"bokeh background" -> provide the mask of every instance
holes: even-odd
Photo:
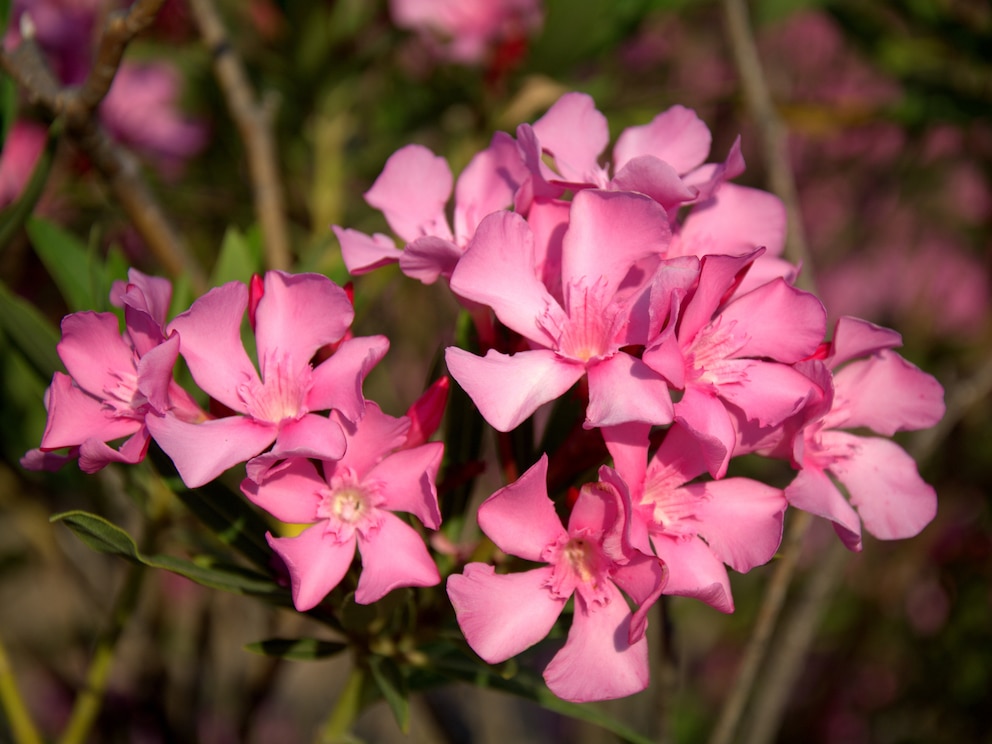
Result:
[[[949,409],[946,426],[899,440],[918,455],[921,473],[938,490],[939,515],[917,538],[889,544],[867,537],[862,553],[837,556],[831,529],[817,524],[808,535],[785,621],[771,647],[785,647],[797,627],[811,633],[776,732],[760,734],[760,712],[746,717],[739,740],[797,742],[992,742],[992,336],[992,6],[980,0],[759,0],[750,4],[755,38],[778,112],[789,129],[789,148],[810,254],[804,267],[833,317],[851,313],[894,328],[904,337],[903,354],[945,384]],[[565,91],[591,93],[615,135],[677,103],[693,108],[714,132],[713,160],[720,160],[739,133],[748,167],[740,183],[768,188],[760,133],[749,113],[727,40],[720,3],[707,0],[556,0],[516,4],[520,13],[494,37],[458,47],[446,33],[408,27],[394,4],[364,0],[218,0],[225,25],[257,91],[274,106],[279,163],[286,193],[295,266],[348,281],[330,224],[388,233],[384,220],[361,199],[392,151],[415,141],[446,157],[456,174],[499,131],[536,118]],[[163,571],[145,576],[137,615],[123,634],[94,741],[308,742],[340,691],[345,660],[277,663],[242,649],[260,638],[315,632],[303,619],[204,589]],[[45,734],[60,732],[128,566],[91,551],[49,515],[79,507],[133,527],[148,504],[135,504],[133,476],[112,467],[93,478],[70,466],[57,473],[28,473],[18,462],[44,431],[43,391],[48,384],[5,331],[0,336],[0,631],[19,685]],[[211,61],[183,0],[168,0],[155,25],[131,45],[125,59],[135,67],[131,91],[101,111],[107,129],[142,159],[144,175],[198,261],[211,272],[225,240],[242,240],[246,254],[261,260],[242,141],[212,75]],[[652,623],[657,672],[649,691],[607,707],[652,739],[677,743],[705,742],[730,689],[771,572],[765,567],[732,579],[738,611],[727,617],[689,599],[668,598]],[[451,342],[457,308],[443,286],[423,287],[390,268],[356,279],[357,333],[388,333],[391,353],[369,379],[367,394],[399,416],[422,390],[441,349]],[[414,700],[411,733],[404,739],[383,702],[371,707],[354,731],[367,741],[614,741],[613,735],[495,693],[458,686]],[[161,270],[85,155],[61,141],[36,212],[77,238],[99,265]],[[70,308],[35,248],[37,234],[21,229],[1,248],[0,273],[5,289],[34,307],[54,328]],[[48,125],[43,113],[21,95],[2,156],[0,206],[10,205],[26,181]],[[91,38],[110,3],[37,0],[12,5],[43,17],[49,10]],[[180,505],[165,503],[164,547],[202,539]],[[250,276],[251,261],[223,274]],[[11,735],[0,715],[0,742]]]

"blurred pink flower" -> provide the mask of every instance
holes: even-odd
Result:
[[[439,57],[463,64],[483,63],[497,45],[526,37],[538,31],[544,21],[541,0],[390,0],[390,10],[394,23],[399,27],[417,32],[425,42]]]
[[[47,135],[45,128],[35,123],[24,121],[15,121],[11,127],[0,151],[0,209],[18,199],[31,176],[38,159],[44,147]]]
[[[576,597],[573,621],[565,644],[546,667],[543,675],[550,690],[563,699],[580,702],[621,697],[646,689],[649,679],[645,614],[664,586],[666,571],[661,561],[632,549],[625,539],[629,495],[621,478],[609,468],[600,468],[600,482],[583,485],[564,528],[546,491],[547,457],[543,457],[516,481],[496,492],[477,511],[480,528],[503,552],[544,565],[522,573],[498,574],[489,564],[471,563],[448,579],[447,588],[459,625],[469,645],[488,663],[499,663],[525,650],[547,636],[571,596]],[[621,590],[632,599],[637,608],[633,614]]]
[[[411,421],[388,416],[370,401],[365,415],[356,427],[333,410],[330,415],[344,431],[348,447],[339,460],[322,459],[320,471],[307,457],[282,458],[277,452],[250,460],[241,491],[252,501],[283,522],[313,525],[294,537],[267,536],[268,542],[284,561],[290,573],[294,606],[302,612],[314,607],[341,581],[353,561],[357,545],[364,565],[354,597],[359,604],[373,603],[395,588],[406,586],[431,586],[440,582],[440,576],[421,535],[391,512],[410,512],[428,528],[436,531],[441,521],[435,484],[444,446],[438,442],[403,449]],[[322,444],[315,442],[312,449],[319,451]]]

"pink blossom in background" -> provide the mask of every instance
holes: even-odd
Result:
[[[523,39],[539,31],[543,23],[543,13],[541,0],[390,0],[390,13],[395,24],[399,27],[416,32],[430,49],[440,58],[463,64],[477,64],[486,61],[498,45]]]
[[[249,499],[283,522],[312,525],[294,537],[276,537],[268,533],[267,540],[289,569],[295,608],[303,612],[317,605],[343,578],[354,558],[356,546],[361,555],[363,567],[354,598],[360,605],[375,602],[394,588],[406,586],[431,586],[440,582],[440,575],[419,533],[391,512],[408,512],[433,531],[441,522],[435,483],[444,447],[439,441],[405,449],[410,419],[389,417],[370,401],[365,415],[356,427],[334,410],[330,415],[345,433],[347,447],[339,460],[320,460],[320,470],[306,457],[284,458],[278,453],[264,455],[249,462],[242,490]],[[323,443],[313,442],[312,450],[321,451]]]
[[[805,363],[808,374],[817,381],[823,395],[796,440],[792,458],[801,471],[785,492],[790,504],[832,521],[841,540],[852,550],[861,549],[861,524],[879,539],[900,539],[916,535],[933,519],[937,507],[935,490],[920,478],[914,461],[899,445],[889,439],[855,435],[844,430],[865,428],[889,438],[897,432],[930,428],[944,415],[943,389],[936,380],[891,350],[902,342],[898,333],[852,317],[839,319],[825,360]],[[851,496],[848,502],[829,476],[836,478]]]
[[[64,85],[79,85],[85,80],[92,64],[93,47],[98,31],[97,23],[102,13],[110,10],[112,4],[106,0],[14,0],[4,40],[5,49],[12,50],[21,42],[21,28],[24,23],[29,23],[34,38],[45,53],[54,74]]]
[[[208,134],[206,126],[200,121],[185,117],[179,112],[179,100],[182,81],[177,69],[167,63],[155,62],[138,65],[125,63],[119,69],[108,94],[100,106],[101,119],[114,138],[149,160],[168,178],[177,178],[187,161],[202,151],[207,142]]]
[[[47,136],[45,128],[35,123],[24,121],[15,121],[11,127],[0,151],[0,209],[18,199],[23,191],[44,148]]]
[[[747,478],[732,478],[690,483],[707,471],[707,462],[697,438],[678,423],[670,427],[656,452],[648,459],[649,427],[643,423],[604,428],[603,434],[617,471],[630,488],[632,504],[630,531],[632,544],[643,552],[656,554],[668,568],[668,579],[663,593],[697,598],[724,612],[732,612],[734,607],[726,564],[741,574],[770,560],[781,543],[784,513],[788,502],[781,490]]]
[[[86,472],[95,472],[111,462],[136,463],[144,458],[149,442],[147,419],[150,413],[166,414],[185,421],[202,418],[202,413],[190,397],[171,379],[180,344],[177,334],[163,332],[172,287],[167,280],[145,276],[132,268],[127,286],[115,286],[112,297],[125,311],[125,333],[121,335],[117,318],[113,313],[78,312],[64,318],[58,352],[69,374],[56,372],[46,396],[48,419],[40,449],[27,453],[21,464],[30,469],[58,467],[64,460],[45,455],[62,448],[78,449],[79,467]],[[119,449],[114,449],[107,443],[125,438]]]
[[[319,349],[343,339],[355,314],[345,291],[322,275],[269,271],[264,277],[264,294],[250,298],[248,286],[234,281],[207,292],[167,327],[181,338],[181,352],[196,383],[212,398],[234,414],[193,424],[168,414],[149,417],[148,425],[157,443],[171,458],[188,487],[202,486],[232,466],[257,455],[275,442],[277,451],[333,459],[341,456],[347,443],[339,422],[314,413],[336,408],[347,421],[358,422],[366,410],[361,382],[389,347],[385,336],[359,337],[344,341],[330,357],[315,366],[310,363]],[[253,318],[258,364],[257,371],[241,340],[241,324],[250,303],[254,309]]]
[[[567,640],[543,672],[550,690],[563,699],[580,702],[621,697],[645,690],[649,681],[645,613],[664,587],[666,573],[663,563],[631,548],[625,535],[629,496],[621,478],[607,467],[600,470],[600,482],[583,485],[565,528],[561,523],[546,490],[547,456],[543,457],[516,481],[491,495],[478,510],[479,525],[504,553],[545,565],[521,573],[497,574],[491,564],[471,563],[448,579],[447,588],[459,625],[469,645],[488,663],[498,663],[516,655],[543,639],[550,631],[571,596],[575,597],[575,611]],[[620,590],[631,598],[638,609],[633,614]]]

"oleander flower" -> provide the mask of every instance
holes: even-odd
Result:
[[[338,422],[315,412],[337,409],[347,421],[358,422],[366,410],[361,382],[388,349],[388,340],[383,335],[345,339],[328,358],[316,365],[311,363],[319,349],[343,339],[355,314],[345,291],[323,275],[269,271],[262,285],[252,283],[263,290],[260,298],[241,282],[231,282],[207,292],[169,325],[169,332],[179,334],[181,352],[196,383],[213,399],[229,409],[234,415],[192,423],[168,414],[149,417],[148,426],[157,443],[171,458],[188,487],[201,486],[237,463],[248,460],[274,444],[282,452],[298,451],[329,459],[340,458],[346,445],[345,435]],[[241,340],[241,323],[251,305],[258,362],[257,371]]]
[[[283,457],[277,450],[249,461],[242,491],[252,501],[285,523],[309,523],[309,527],[294,537],[266,536],[270,545],[284,561],[290,573],[294,607],[303,612],[315,606],[340,582],[352,564],[357,546],[363,566],[354,598],[360,605],[375,602],[397,586],[432,586],[440,582],[440,575],[420,534],[392,512],[409,512],[430,529],[436,530],[441,522],[435,482],[444,447],[438,441],[404,449],[411,420],[386,416],[375,403],[368,402],[365,417],[355,426],[333,410],[330,415],[345,433],[348,448],[339,460],[320,459],[320,469],[307,457]]]
[[[645,614],[664,586],[666,571],[661,561],[632,549],[626,539],[629,495],[621,478],[609,468],[600,469],[600,482],[583,485],[565,528],[562,524],[546,491],[547,458],[546,454],[515,482],[495,492],[478,510],[479,525],[503,552],[544,565],[521,573],[497,574],[491,564],[471,563],[448,579],[447,588],[459,625],[469,645],[488,663],[499,663],[525,650],[547,636],[569,599],[575,596],[574,615],[566,642],[543,671],[550,690],[563,699],[582,702],[620,697],[644,690],[649,681]],[[621,590],[639,607],[632,613]]]

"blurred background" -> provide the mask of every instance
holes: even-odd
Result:
[[[832,529],[818,523],[808,535],[783,625],[771,641],[785,644],[790,623],[813,634],[787,697],[778,732],[762,734],[758,702],[741,728],[742,741],[821,742],[992,742],[992,395],[992,313],[992,7],[983,0],[758,0],[750,4],[754,33],[772,96],[789,133],[789,148],[810,255],[805,267],[832,317],[854,314],[900,331],[905,356],[944,384],[950,409],[945,427],[898,440],[918,456],[921,473],[939,492],[938,516],[918,537],[895,544],[866,537],[863,552],[836,557]],[[294,267],[349,281],[330,225],[389,233],[384,220],[361,199],[395,149],[416,141],[445,157],[456,174],[497,132],[537,118],[565,91],[591,93],[615,135],[677,103],[693,108],[714,132],[711,160],[721,160],[739,133],[748,169],[738,182],[768,189],[760,133],[749,115],[726,36],[721,4],[707,0],[556,0],[490,3],[506,17],[485,35],[468,26],[423,25],[412,3],[359,0],[217,0],[228,35],[258,94],[273,106],[278,160],[285,190]],[[73,464],[56,473],[26,472],[18,461],[42,436],[47,378],[5,330],[0,335],[0,630],[18,684],[45,735],[61,731],[128,565],[90,550],[49,515],[78,507],[133,527],[155,495],[116,467],[85,477]],[[292,614],[266,609],[244,597],[211,592],[164,571],[145,575],[135,620],[124,630],[94,741],[308,742],[340,691],[345,661],[281,662],[249,654],[242,646],[263,638],[322,632]],[[134,41],[99,117],[112,137],[139,157],[143,175],[195,258],[211,277],[246,279],[263,265],[243,146],[212,72],[212,60],[184,0],[168,0],[151,29]],[[657,671],[650,690],[606,708],[658,742],[705,742],[730,689],[771,571],[765,567],[732,579],[738,611],[727,617],[691,599],[667,598],[651,624]],[[423,287],[391,267],[356,279],[356,334],[387,333],[393,346],[365,389],[390,414],[401,415],[423,389],[439,352],[451,342],[457,308],[442,285]],[[614,741],[613,735],[502,696],[456,686],[414,699],[409,740],[400,735],[384,702],[370,708],[355,732],[367,741]],[[74,238],[106,275],[122,277],[127,266],[163,273],[85,153],[59,140],[35,213]],[[105,13],[118,4],[96,0],[13,1],[5,46],[16,46],[25,9],[63,84],[79,83]],[[34,308],[51,329],[73,306],[46,266],[44,228],[29,225],[3,237],[0,270],[5,293]],[[47,118],[7,80],[0,190],[0,208],[16,202],[46,146]],[[181,506],[158,503],[170,516],[159,549],[199,539]],[[224,241],[239,241],[241,262],[217,265]],[[0,717],[0,742],[11,739]]]

